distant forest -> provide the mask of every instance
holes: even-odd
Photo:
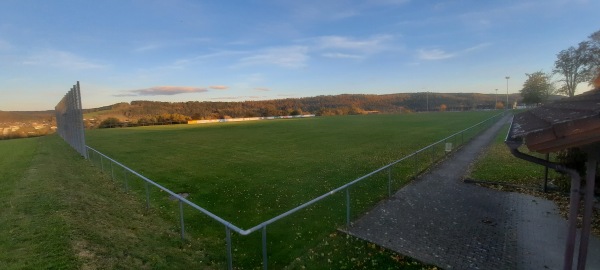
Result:
[[[279,116],[287,115],[314,114],[319,116],[376,113],[392,113],[434,111],[463,111],[481,109],[494,109],[497,96],[491,94],[463,93],[448,94],[444,93],[403,93],[399,94],[374,95],[350,94],[256,101],[230,102],[202,102],[196,101],[178,102],[134,101],[130,103],[120,103],[99,108],[85,110],[89,117],[97,116],[101,118],[109,115],[122,121],[148,121],[167,120],[179,120],[182,116],[193,120],[250,117]],[[499,106],[503,107],[506,96],[498,95]],[[511,102],[520,97],[517,93],[510,96]]]
[[[129,103],[124,102],[102,107],[83,110],[86,120],[86,126],[91,128],[101,126],[102,122],[107,126],[125,126],[148,125],[164,123],[184,123],[188,120],[221,119],[247,117],[282,116],[288,115],[313,114],[320,116],[378,113],[394,113],[436,111],[460,111],[494,109],[496,100],[498,108],[503,108],[506,100],[506,95],[483,94],[473,93],[404,93],[377,95],[357,94],[325,95],[313,97],[280,99],[256,101],[226,102],[193,101],[181,102],[133,101]],[[54,111],[28,112],[0,112],[0,123],[4,122],[35,121],[54,122]],[[518,94],[509,95],[510,103],[522,97]]]

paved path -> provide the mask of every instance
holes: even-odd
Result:
[[[400,190],[390,199],[383,202],[353,224],[348,233],[425,262],[431,263],[446,269],[562,269],[562,259],[567,229],[567,222],[559,216],[556,205],[551,201],[523,194],[503,192],[463,183],[462,179],[472,162],[492,140],[502,126],[510,117],[506,117],[417,180]],[[588,269],[600,269],[600,239],[592,238],[588,255]]]

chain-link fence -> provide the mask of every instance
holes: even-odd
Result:
[[[80,85],[78,81],[55,107],[55,111],[57,126],[57,133],[72,147],[85,158],[87,159],[88,157],[85,141],[83,118],[83,113],[81,100]]]

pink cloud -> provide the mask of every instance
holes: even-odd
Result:
[[[209,91],[205,88],[199,87],[174,86],[173,86],[159,86],[143,89],[133,90],[129,91],[129,92],[142,96],[168,95],[173,95],[187,93],[203,93]]]
[[[229,88],[228,86],[222,85],[212,85],[214,86],[209,86],[210,89],[221,90],[225,90]]]

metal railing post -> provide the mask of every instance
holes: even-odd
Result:
[[[231,270],[233,269],[232,258],[231,236],[230,228],[227,226],[225,226],[226,230],[226,243],[227,255],[228,265],[228,269]]]
[[[104,171],[103,161],[103,157],[101,154],[100,156],[101,170],[103,173]]]
[[[446,139],[444,139],[443,144],[443,154],[444,156],[448,154],[448,152],[446,146],[448,142],[448,140]]]
[[[349,188],[350,187],[346,188],[346,214],[347,212],[346,219],[346,227],[349,228],[350,228],[350,197]]]
[[[392,194],[391,189],[392,189],[391,186],[391,170],[392,166],[388,167],[388,197],[391,197],[391,192]]]
[[[418,174],[418,167],[417,169],[418,163],[418,152],[415,152],[414,157],[414,172],[415,180]]]
[[[125,191],[128,192],[129,190],[129,188],[127,174],[127,172],[124,168],[123,177],[124,175]]]
[[[111,175],[111,179],[114,181],[115,180],[113,166],[113,162],[110,162]]]
[[[184,240],[185,236],[185,231],[184,218],[183,207],[183,203],[180,199],[179,202],[180,217],[181,235],[181,239]]]
[[[145,185],[146,197],[146,208],[149,209],[150,203],[150,198],[148,182],[146,181],[144,181]]]
[[[435,145],[432,145],[429,150],[430,154],[430,164],[433,164],[434,160],[434,156],[433,158],[434,153],[433,148],[434,150]]]
[[[549,171],[549,167],[547,166],[545,166],[544,169],[544,181],[543,192],[546,193],[547,193],[548,175]],[[548,152],[546,155],[546,161],[549,161],[550,159],[550,155]]]
[[[268,269],[268,264],[267,245],[267,226],[264,226],[262,230],[262,247],[263,265],[263,269],[266,270]]]

